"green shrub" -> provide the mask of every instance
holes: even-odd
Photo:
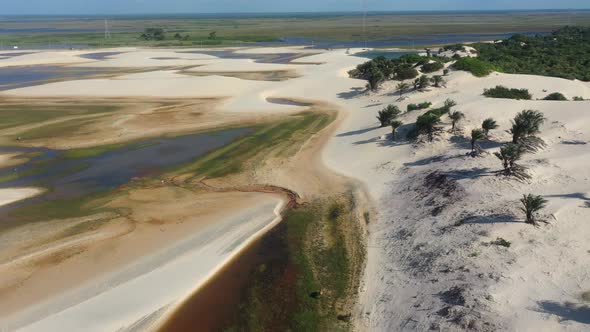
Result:
[[[407,110],[408,112],[412,111],[426,109],[433,105],[432,104],[431,102],[422,102],[424,103],[416,104],[410,104],[407,106]]]
[[[563,94],[558,92],[554,92],[546,96],[543,100],[558,101],[566,101],[568,100]]]
[[[419,74],[419,72],[415,69],[410,66],[401,66],[395,69],[395,79],[398,80],[405,80],[412,79],[416,78]]]
[[[401,62],[408,64],[414,64],[420,62],[423,58],[423,57],[417,54],[406,54],[397,59]]]
[[[572,99],[575,101],[584,101],[585,99],[581,96],[576,96]]]
[[[511,246],[511,242],[508,241],[500,237],[499,236],[496,240],[491,242],[492,245],[496,245],[501,246],[508,248]]]
[[[459,51],[464,51],[466,50],[464,45],[463,44],[457,43],[458,44],[453,44],[444,46],[443,49],[445,51],[452,51],[456,52]]]
[[[425,64],[421,67],[421,71],[424,73],[430,73],[438,71],[442,69],[443,69],[444,65],[442,63],[438,62],[431,62]]]
[[[453,66],[455,69],[467,71],[471,72],[474,76],[479,77],[483,77],[487,76],[493,72],[497,70],[494,65],[488,62],[481,60],[477,58],[464,57],[457,60],[457,61]]]
[[[485,89],[483,95],[490,98],[501,98],[523,100],[531,100],[532,96],[527,89],[521,89],[509,88],[499,85],[489,89]]]

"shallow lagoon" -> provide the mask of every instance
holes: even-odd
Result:
[[[136,178],[158,175],[169,169],[191,162],[213,150],[220,148],[251,132],[252,128],[238,128],[213,132],[203,133],[167,138],[158,138],[143,140],[135,143],[94,154],[90,148],[86,157],[73,158],[67,151],[54,150],[43,148],[1,147],[0,153],[31,153],[37,155],[26,163],[16,167],[0,170],[0,178],[10,178],[15,172],[18,178],[1,183],[0,187],[14,187],[37,186],[51,189],[47,194],[1,209],[0,211],[32,201],[45,201],[57,199],[68,199],[113,189],[125,184]]]

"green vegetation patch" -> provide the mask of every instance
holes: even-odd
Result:
[[[508,88],[504,86],[499,85],[489,89],[485,89],[483,95],[490,98],[502,98],[509,99],[526,100],[530,100],[533,96],[529,93],[528,89],[524,89]]]
[[[457,60],[456,64],[453,64],[453,68],[460,70],[471,72],[474,76],[479,77],[483,77],[487,76],[494,71],[499,71],[498,66],[484,60],[478,58],[464,57]]]
[[[444,64],[440,62],[435,61],[433,62],[427,63],[423,65],[422,64],[421,71],[424,73],[430,73],[438,71],[444,68]]]
[[[318,200],[304,206],[286,212],[282,224],[270,235],[281,239],[285,257],[285,263],[278,271],[275,266],[260,265],[251,276],[253,283],[248,288],[246,300],[240,305],[239,319],[224,331],[244,330],[253,331],[341,331],[350,330],[351,298],[354,297],[361,270],[360,265],[354,262],[362,261],[365,257],[357,257],[358,252],[349,245],[362,247],[361,236],[353,208],[355,204],[344,198],[337,197]],[[269,273],[274,276],[269,279]]]
[[[96,121],[96,118],[91,119],[75,119],[67,120],[62,122],[44,125],[19,133],[23,140],[28,140],[47,139],[52,138],[59,137],[65,134],[77,134],[84,133],[83,128],[92,124]]]
[[[424,103],[416,104],[410,104],[407,106],[407,110],[408,112],[418,110],[426,109],[432,106],[432,103],[430,102],[422,102]]]
[[[296,153],[305,140],[325,127],[335,119],[335,113],[306,111],[291,116],[286,120],[259,126],[253,134],[248,135],[225,147],[210,153],[195,164],[181,170],[178,172],[191,172],[198,176],[204,176],[212,178],[221,177],[232,173],[236,173],[242,170],[246,162],[253,161],[257,155],[286,157]]]
[[[566,101],[568,100],[566,96],[561,93],[557,92],[555,92],[546,96],[543,100],[554,101]]]
[[[33,104],[5,103],[0,105],[0,129],[5,129],[25,125],[35,124],[68,116],[83,115],[112,112],[119,108],[118,106],[101,104],[96,105],[80,104]]]
[[[549,35],[528,37],[523,35],[515,35],[498,43],[480,43],[473,45],[479,53],[479,60],[490,64],[506,73],[528,74],[559,77],[569,79],[577,79],[590,82],[590,27],[575,26],[560,29]]]

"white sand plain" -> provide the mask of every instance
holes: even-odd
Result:
[[[348,115],[323,152],[325,164],[339,173],[361,180],[374,201],[377,218],[371,223],[367,266],[355,322],[358,331],[464,330],[581,331],[589,328],[589,305],[580,295],[590,290],[589,266],[590,202],[590,131],[590,102],[521,101],[484,98],[482,90],[499,84],[516,88],[528,88],[537,99],[557,90],[569,97],[578,96],[590,99],[590,83],[526,75],[493,74],[485,78],[476,78],[465,72],[453,72],[448,76],[446,88],[411,93],[400,103],[393,84],[387,82],[378,93],[364,93],[365,82],[348,78],[347,71],[366,60],[346,54],[345,50],[335,50],[299,59],[294,62],[319,62],[323,65],[296,65],[301,77],[282,82],[255,82],[225,77],[187,77],[167,70],[108,79],[93,79],[49,84],[8,91],[3,94],[19,96],[89,96],[228,97],[224,111],[293,111],[298,107],[270,104],[266,98],[295,98],[332,102]],[[469,149],[468,133],[488,117],[496,118],[500,126],[482,146],[492,153],[510,138],[506,131],[513,116],[524,109],[538,109],[548,118],[540,136],[549,144],[545,150],[526,156],[522,164],[530,168],[532,179],[525,183],[489,175],[502,165],[491,153],[475,159],[464,155]],[[378,110],[394,102],[404,109],[408,103],[430,101],[439,107],[448,97],[458,101],[456,109],[465,113],[467,118],[461,123],[465,134],[454,137],[447,133],[449,126],[445,117],[445,130],[432,143],[412,144],[404,141],[393,143],[388,139],[390,128],[380,128],[375,117]],[[88,308],[82,303],[49,317],[29,327],[41,330],[45,326],[75,326],[102,323],[110,327],[127,326],[172,302],[166,291],[150,294],[150,304],[130,316],[109,311],[102,316],[85,316],[89,308],[118,306],[118,287],[91,300]],[[542,194],[550,201],[545,213],[550,224],[535,228],[520,222],[517,201],[524,193]],[[446,188],[424,188],[425,178],[436,170],[455,191],[445,192]],[[449,303],[448,293],[454,286],[465,300],[463,305]],[[151,65],[157,51],[141,50],[144,54],[133,61]],[[501,236],[513,243],[509,249],[485,244]],[[125,294],[138,294],[139,289],[131,287],[145,278],[125,284]],[[424,111],[416,111],[402,116],[403,122],[410,123]],[[233,70],[248,69],[252,62],[231,62]],[[454,227],[464,217],[471,217],[478,221]],[[213,60],[209,68],[223,68],[223,60]]]
[[[38,188],[0,188],[0,207],[6,205],[19,201],[36,196],[44,192],[44,189]]]

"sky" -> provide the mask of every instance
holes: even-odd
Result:
[[[301,12],[340,11],[361,11],[363,0],[164,0],[0,0],[0,15],[20,14],[27,15],[33,15],[46,14],[50,15],[71,14],[114,14],[177,13],[270,12]],[[446,10],[490,10],[513,9],[590,9],[590,0],[426,0],[412,1],[390,0],[364,0],[368,11]]]

